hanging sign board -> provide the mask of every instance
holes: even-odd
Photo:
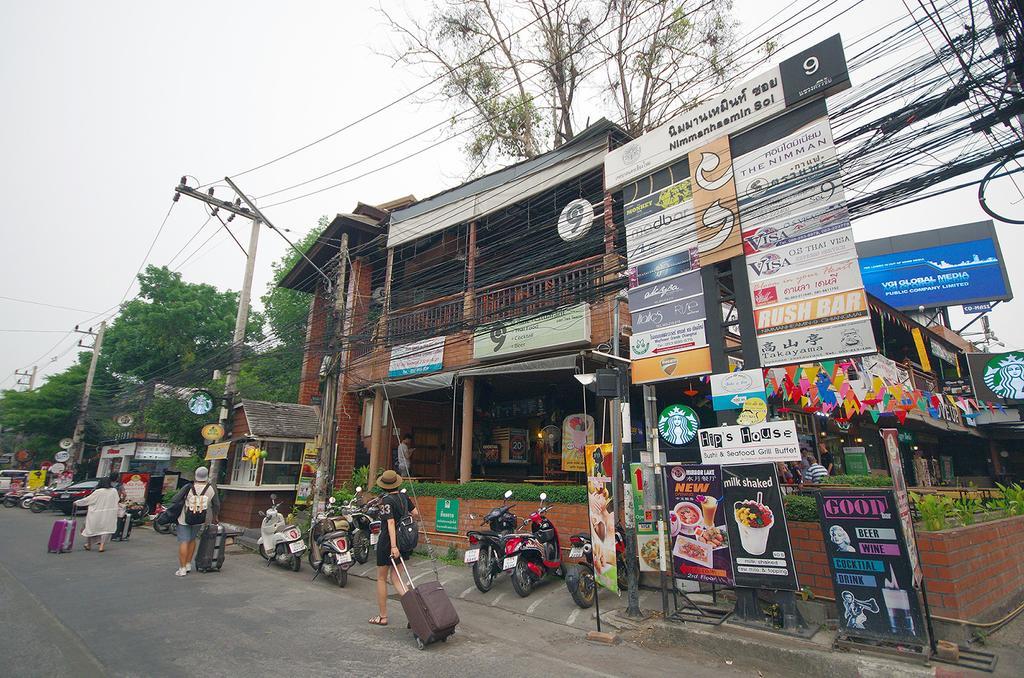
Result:
[[[596,445],[588,445],[584,454],[587,471],[588,511],[591,535],[595,583],[613,592],[618,591],[617,574],[615,517],[612,508],[612,443]]]
[[[569,415],[563,420],[561,442],[562,447],[561,454],[561,471],[585,471],[584,452],[586,446],[594,443],[595,425],[593,416],[580,413]]]
[[[893,490],[897,517],[903,529],[905,544],[905,549],[914,578],[912,583],[916,586],[920,584],[922,577],[922,572],[919,559],[912,519],[908,492],[899,449],[899,434],[897,429],[886,428],[878,430],[885,448],[891,476],[893,480]]]
[[[126,500],[133,503],[145,504],[150,478],[150,473],[122,473],[120,479]]]
[[[763,374],[760,368],[738,371],[722,374],[715,374],[710,377],[713,407],[716,411],[742,409],[745,402],[750,398],[766,399]]]
[[[699,272],[695,271],[642,286],[630,289],[628,295],[630,311],[635,313],[653,307],[675,302],[702,294],[703,290]]]
[[[492,323],[479,329],[474,336],[473,358],[483,360],[546,349],[563,348],[590,344],[591,332],[591,322],[590,305],[584,303],[558,309],[552,312],[512,321]]]
[[[733,582],[733,577],[729,538],[723,501],[722,480],[722,467],[715,465],[671,465],[665,467],[666,496],[671,528],[672,560],[672,573],[675,578],[730,586]]]
[[[844,635],[890,642],[899,642],[926,645],[928,641],[923,618],[923,608],[913,584],[913,565],[896,498],[892,490],[825,490],[818,493],[817,499],[824,541],[834,588],[840,629]]]
[[[319,451],[315,442],[306,442],[304,447],[300,472],[296,487],[295,505],[306,505],[312,501],[314,490],[314,485],[318,468],[318,459]]]
[[[443,366],[443,358],[446,336],[440,336],[426,339],[408,344],[392,347],[388,374],[388,378],[395,378],[428,373],[440,370]]]
[[[704,464],[748,464],[770,462],[800,461],[799,441],[795,421],[784,420],[747,426],[724,426],[700,429],[697,434],[702,460]]]
[[[819,361],[839,356],[854,356],[866,353],[874,353],[876,349],[870,318],[864,318],[852,322],[820,326],[807,330],[801,330],[772,334],[757,339],[763,367]]]
[[[230,441],[213,444],[207,446],[207,451],[205,456],[205,460],[221,460],[226,459],[231,445]]]
[[[800,591],[775,463],[722,467],[722,481],[724,496],[722,508],[727,518],[733,575],[736,586],[795,591]]]

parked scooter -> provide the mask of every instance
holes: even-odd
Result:
[[[41,513],[50,508],[52,498],[56,490],[51,487],[45,487],[32,496],[27,506],[32,513]]]
[[[547,497],[546,493],[540,493],[541,506],[523,522],[530,525],[530,533],[514,533],[504,537],[504,557],[502,569],[510,571],[513,587],[519,596],[526,597],[532,592],[533,588],[549,574],[561,576],[565,573],[561,563],[558,533],[553,524],[545,515],[552,507],[543,505]]]
[[[156,532],[160,534],[177,534],[177,520],[166,523],[156,519],[167,510],[159,501],[154,508],[153,519],[153,527]]]
[[[569,559],[584,559],[569,567],[565,579],[567,587],[575,603],[580,607],[586,609],[593,605],[596,592],[596,584],[594,574],[594,561],[591,534],[581,533],[570,537],[570,548]],[[620,526],[616,526],[615,543],[618,588],[623,591],[627,586],[627,574],[626,570],[624,534]]]
[[[479,591],[486,593],[491,589],[497,576],[502,573],[502,557],[504,553],[503,541],[505,536],[515,531],[518,520],[511,510],[514,505],[505,504],[489,511],[483,518],[481,523],[489,526],[490,530],[469,530],[467,536],[470,546],[464,554],[464,563],[472,565],[474,582]],[[504,495],[506,501],[512,497],[512,491],[508,490]],[[470,514],[470,519],[476,519],[476,515]]]
[[[347,582],[347,573],[353,562],[349,539],[349,522],[344,515],[330,516],[326,513],[322,513],[317,516],[317,521],[310,534],[314,534],[314,530],[321,532],[310,549],[311,554],[315,548],[319,555],[313,581],[322,573],[326,576],[333,576],[339,587],[344,587]],[[336,502],[335,497],[329,498],[330,510]]]
[[[29,509],[33,498],[42,492],[43,488],[35,490],[29,490],[20,495],[18,502],[18,506],[23,509]]]
[[[297,573],[301,567],[302,554],[306,549],[301,532],[298,527],[286,523],[278,508],[280,503],[276,501],[276,494],[271,494],[271,507],[265,511],[259,511],[263,519],[261,526],[261,536],[258,542],[258,549],[261,556],[267,560],[268,567],[272,561],[289,567]]]
[[[365,564],[369,558],[370,550],[370,524],[377,518],[378,510],[376,498],[359,507],[354,498],[347,507],[345,513],[350,523],[350,548],[352,555],[358,563]],[[362,492],[362,487],[356,487],[356,497]]]

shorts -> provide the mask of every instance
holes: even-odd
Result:
[[[187,525],[177,524],[177,539],[179,543],[187,543],[199,538],[201,530],[204,525],[200,524],[196,525]]]
[[[389,541],[384,539],[380,539],[376,547],[376,564],[380,567],[391,567],[391,547]],[[400,551],[401,559],[408,561],[412,553],[401,553]]]

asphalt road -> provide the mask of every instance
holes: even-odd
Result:
[[[372,627],[365,621],[375,613],[373,580],[351,577],[345,590],[325,581],[312,582],[308,566],[298,574],[265,564],[257,556],[235,549],[221,573],[175,577],[175,539],[138,528],[129,543],[112,543],[105,554],[83,551],[79,535],[74,553],[59,555],[47,554],[45,547],[54,516],[0,507],[0,657],[5,675],[30,676],[301,676],[343,675],[518,676],[582,675],[647,676],[684,673],[691,676],[770,675],[776,672],[716,655],[711,648],[685,647],[647,649],[630,642],[611,647],[586,641],[583,629],[491,605],[487,600],[457,599],[459,591],[451,592],[463,623],[449,642],[417,650],[398,601],[390,601],[391,624],[385,628]],[[554,598],[554,586],[533,594]]]

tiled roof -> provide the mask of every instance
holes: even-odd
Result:
[[[290,403],[281,403],[242,399],[241,403],[247,420],[250,434],[255,437],[268,437],[306,439],[314,439],[319,432],[320,424],[317,409],[313,406]]]

